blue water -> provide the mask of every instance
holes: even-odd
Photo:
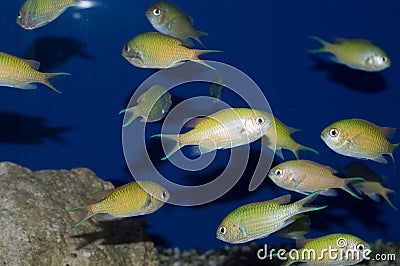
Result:
[[[230,64],[247,73],[262,89],[277,117],[291,127],[303,129],[293,136],[298,142],[320,150],[320,155],[304,152],[300,156],[341,170],[354,159],[334,154],[319,138],[321,130],[334,121],[347,118],[360,117],[382,126],[400,127],[400,82],[398,77],[400,56],[397,20],[400,4],[395,1],[255,1],[175,1],[175,3],[193,17],[197,28],[210,34],[202,38],[206,48],[223,50],[223,52],[202,57]],[[0,160],[14,162],[33,169],[68,169],[76,167],[86,167],[94,170],[97,175],[120,185],[133,180],[126,166],[121,141],[122,117],[117,113],[125,107],[134,91],[155,70],[139,69],[129,64],[121,55],[122,48],[131,38],[142,32],[154,31],[143,13],[154,1],[103,1],[103,5],[87,10],[70,9],[53,23],[33,31],[22,30],[15,22],[16,15],[23,1],[0,1],[1,51],[42,62],[42,72],[70,72],[73,76],[54,79],[53,84],[64,93],[60,95],[41,84],[37,90],[27,91],[1,87],[0,108]],[[156,244],[171,247],[177,246],[183,249],[221,247],[226,244],[215,238],[215,231],[221,220],[232,210],[246,203],[274,198],[289,193],[267,180],[253,193],[247,190],[250,178],[247,173],[232,191],[217,201],[199,207],[182,207],[167,205],[148,217],[148,231]],[[380,238],[387,242],[400,240],[399,214],[384,201],[376,203],[367,198],[361,201],[353,198],[341,190],[337,198],[323,198],[318,202],[330,204],[328,209],[311,214],[312,228],[310,238],[336,232],[352,233],[369,242]],[[305,50],[319,47],[318,43],[308,38],[312,34],[328,40],[339,37],[368,39],[382,47],[389,55],[393,66],[379,74],[361,73],[330,62],[327,55],[310,55]],[[219,171],[218,162],[222,163],[229,151],[218,151],[217,165],[206,174],[182,171],[164,162],[159,164],[173,179],[186,184],[200,184],[212,180],[210,173]],[[376,172],[386,177],[384,185],[399,192],[398,171],[394,174],[391,162],[387,165],[363,161]],[[207,96],[208,86],[189,86],[190,90],[179,90],[179,97],[173,97],[174,104],[198,93]],[[291,241],[272,236],[257,242],[272,244]],[[231,100],[224,91],[223,100],[237,108],[237,101]],[[149,126],[151,131],[158,134],[161,122]],[[400,170],[400,151],[395,151],[396,167]],[[399,196],[391,194],[392,203],[400,207]],[[400,143],[400,132],[390,142]],[[295,159],[289,151],[283,153],[287,159]],[[256,160],[258,145],[252,145],[256,153],[251,159]],[[292,193],[295,199],[302,198],[300,194]]]

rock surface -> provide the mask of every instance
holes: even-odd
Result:
[[[0,167],[0,228],[0,265],[55,265],[59,266],[90,265],[146,265],[151,266],[159,264],[157,251],[145,232],[139,219],[126,219],[115,221],[99,223],[92,219],[84,223],[77,228],[72,228],[73,224],[77,223],[79,218],[73,213],[66,213],[66,209],[94,202],[88,196],[93,192],[113,188],[112,184],[101,180],[92,171],[82,168],[55,171],[51,170],[33,171],[9,162],[1,162]]]

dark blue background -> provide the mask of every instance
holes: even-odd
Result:
[[[382,126],[400,127],[400,100],[398,17],[400,3],[393,1],[224,1],[182,1],[173,1],[193,17],[197,28],[210,34],[202,39],[207,48],[223,50],[225,52],[202,57],[231,64],[251,76],[264,91],[275,115],[287,125],[304,130],[294,135],[296,141],[320,150],[320,155],[304,152],[299,156],[341,169],[353,159],[338,155],[328,149],[319,137],[321,130],[334,121],[347,118],[360,117]],[[41,84],[37,90],[27,91],[2,87],[0,101],[0,160],[18,163],[33,169],[68,169],[76,167],[89,167],[104,179],[113,181],[118,185],[132,180],[125,163],[121,141],[122,116],[117,113],[125,107],[134,91],[154,71],[133,67],[120,54],[125,43],[139,33],[153,30],[143,13],[155,1],[103,1],[103,5],[89,10],[70,9],[58,19],[45,27],[32,31],[23,30],[15,22],[16,15],[23,1],[0,1],[0,18],[1,50],[14,55],[39,60],[42,64],[41,71],[52,72],[63,71],[73,73],[70,77],[57,78],[52,81],[63,93],[59,95]],[[238,186],[220,200],[202,207],[187,207],[165,206],[156,213],[148,216],[149,231],[157,244],[169,247],[178,246],[184,249],[221,247],[226,244],[215,239],[215,231],[222,218],[238,206],[251,202],[274,198],[288,193],[267,180],[254,193],[246,192],[249,180],[245,175]],[[398,241],[400,237],[398,226],[399,214],[383,201],[376,203],[366,198],[360,201],[341,191],[338,197],[320,199],[330,205],[328,209],[311,214],[312,226],[311,237],[337,232],[352,233],[369,242],[381,238],[386,241]],[[305,50],[319,47],[318,43],[309,39],[308,35],[316,35],[328,40],[338,37],[368,39],[382,47],[389,54],[393,66],[379,74],[362,73],[329,62],[327,55],[310,55]],[[386,176],[386,186],[399,191],[398,174],[394,174],[392,165],[383,165],[373,162],[365,162],[376,172]],[[203,183],[211,179],[200,174],[170,170],[169,174],[184,183]],[[272,244],[290,241],[272,236],[258,242]],[[174,103],[194,94],[180,90],[179,98],[173,98]],[[199,94],[207,95],[209,86],[199,86]],[[398,195],[390,195],[395,205],[400,206]],[[400,142],[400,132],[391,141],[395,143]],[[223,100],[236,107],[235,103],[223,96]],[[295,158],[288,152],[284,152],[287,159]],[[82,19],[74,19],[74,14],[80,14]],[[394,157],[400,161],[398,150]],[[301,195],[293,194],[297,200]]]

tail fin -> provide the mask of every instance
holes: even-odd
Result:
[[[396,172],[395,163],[394,155],[393,154],[397,147],[398,148],[400,144],[400,143],[396,143],[398,144],[392,144],[393,149],[392,150],[392,151],[389,155],[391,156],[393,163],[394,172]]]
[[[384,188],[384,193],[381,194],[381,195],[388,203],[393,209],[398,210],[398,208],[396,208],[389,198],[388,195],[390,193],[396,193],[395,191],[390,189]]]
[[[316,154],[318,154],[320,153],[316,150],[312,148],[298,144],[298,146],[293,150],[293,154],[294,153],[297,160],[299,160],[299,151],[302,150],[308,151],[312,152]]]
[[[159,137],[171,140],[175,142],[174,147],[173,145],[172,149],[166,154],[167,155],[160,160],[165,160],[169,158],[171,156],[181,148],[179,141],[179,134],[175,135],[157,134],[154,135],[150,137],[152,138],[155,137]]]
[[[57,73],[45,73],[45,79],[41,82],[44,84],[54,90],[55,92],[60,93],[62,93],[54,87],[49,81],[48,79],[59,76],[64,75],[70,75],[72,74],[61,72]]]
[[[93,213],[91,209],[91,205],[86,205],[88,206],[80,206],[73,208],[67,210],[67,212],[78,212],[81,217],[81,221],[74,225],[73,228],[75,228],[77,227],[95,215],[95,213]]]
[[[314,36],[310,36],[310,38],[317,41],[322,44],[322,47],[318,49],[308,50],[308,52],[313,53],[329,52],[328,46],[331,45],[330,43],[318,37]]]
[[[347,185],[351,183],[351,182],[360,181],[365,181],[365,179],[360,177],[355,177],[353,178],[346,178],[344,179],[344,183],[342,189],[349,193],[351,195],[358,199],[362,200],[362,198],[353,192],[351,188]]]
[[[196,31],[197,34],[194,36],[191,37],[194,39],[204,47],[204,45],[201,40],[200,37],[203,36],[208,36],[208,33],[200,31]]]
[[[296,213],[298,214],[306,212],[320,210],[325,208],[329,205],[321,206],[304,206],[307,204],[313,201],[322,191],[317,191],[300,200],[294,203],[296,205],[299,207],[299,211]]]
[[[123,124],[123,127],[125,127],[129,125],[138,117],[136,113],[135,112],[135,108],[136,106],[133,107],[121,110],[119,113],[120,114],[124,113],[128,113],[128,112],[130,113],[130,117],[129,117],[127,122]]]
[[[193,58],[190,60],[203,65],[213,70],[217,70],[215,68],[206,63],[197,57],[203,54],[210,53],[221,52],[223,51],[215,50],[203,50],[193,49]]]

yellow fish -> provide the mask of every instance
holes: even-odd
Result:
[[[324,190],[319,194],[327,196],[336,196],[337,192],[333,188],[340,188],[357,198],[362,199],[354,193],[352,191],[348,186],[349,183],[356,181],[364,181],[364,179],[359,177],[349,178],[340,178],[334,175],[336,171],[330,167],[324,166],[308,160],[293,160],[284,162],[272,168],[268,174],[268,177],[278,186],[288,190],[295,191],[304,194],[308,194],[312,192]]]
[[[172,150],[161,160],[164,160],[168,158],[182,147],[188,145],[194,145],[198,146],[199,152],[203,154],[219,149],[226,149],[248,144],[262,137],[265,133],[272,125],[272,121],[269,114],[262,111],[245,108],[228,108],[201,119],[194,119],[187,125],[195,128],[183,134],[172,135],[158,134],[151,137],[160,137],[172,140],[176,143]]]
[[[361,119],[346,119],[334,123],[325,128],[321,133],[321,137],[328,147],[337,153],[342,155],[360,159],[368,159],[387,164],[387,161],[382,154],[389,154],[394,162],[393,152],[400,144],[391,144],[386,137],[390,137],[394,132],[396,130],[392,128],[380,127],[368,121]]]
[[[156,183],[149,181],[139,181],[135,182],[132,182],[111,190],[105,192],[103,199],[96,203],[85,206],[79,206],[66,211],[80,211],[83,217],[81,221],[73,227],[77,227],[89,219],[97,214],[102,214],[98,220],[111,220],[119,218],[143,215],[153,213],[163,206],[170,196],[169,192],[164,188]]]
[[[54,77],[61,75],[71,75],[68,73],[43,73],[38,71],[40,64],[39,62],[32,60],[27,60],[16,57],[6,53],[0,52],[0,86],[4,86],[23,89],[36,89],[36,85],[30,83],[41,83],[49,87],[60,94],[61,92],[54,87],[47,79]]]
[[[172,103],[171,98],[171,94],[164,88],[158,85],[154,85],[141,95],[139,97],[137,100],[138,105],[120,111],[120,113],[127,113],[130,115],[127,122],[123,125],[124,127],[130,124],[138,117],[142,117],[141,122],[153,122],[161,120],[165,115],[168,111]]]
[[[287,266],[291,265],[297,262],[302,262],[308,265],[323,265],[336,266],[353,265],[359,263],[371,254],[370,245],[364,241],[357,237],[349,234],[332,234],[314,239],[302,240],[297,240],[297,245],[302,248],[295,252],[291,251],[290,253],[286,254],[287,260],[284,265]]]
[[[133,65],[142,68],[148,68],[163,69],[177,66],[187,61],[193,61],[213,69],[215,69],[198,58],[198,56],[206,53],[217,52],[221,52],[216,50],[205,50],[191,49],[187,47],[188,43],[173,37],[156,32],[146,32],[138,35],[128,42],[123,49],[122,56]]]
[[[21,8],[18,13],[16,22],[23,28],[29,30],[35,29],[44,26],[53,21],[66,11],[66,9],[73,6],[80,8],[89,8],[94,6],[94,2],[90,1],[78,0],[26,0]]]
[[[336,43],[330,43],[319,38],[311,35],[310,39],[311,38],[321,43],[323,46],[322,48],[314,50],[310,50],[309,52],[314,53],[326,52],[330,53],[334,55],[333,60],[338,63],[343,64],[351,68],[370,72],[374,72],[383,70],[391,66],[391,62],[388,56],[381,48],[366,40],[354,39],[338,39]]]
[[[305,205],[312,201],[318,196],[319,192],[316,192],[294,203],[288,204],[291,198],[290,195],[283,196],[272,200],[262,202],[258,202],[245,205],[238,208],[233,211],[226,216],[218,227],[216,234],[216,238],[225,242],[233,244],[245,243],[257,239],[266,237],[273,233],[278,231],[295,222],[297,215],[306,212],[320,210],[326,208],[327,206],[318,207],[314,206],[307,207]]]
[[[201,44],[200,36],[208,34],[197,30],[193,26],[193,19],[185,13],[175,5],[171,3],[167,2],[158,2],[149,7],[146,12],[146,16],[149,21],[154,28],[158,31],[162,33],[176,38],[183,39],[187,39],[192,38]]]
[[[304,146],[296,142],[290,135],[298,130],[288,127],[275,117],[273,117],[275,128],[273,127],[267,131],[263,138],[267,141],[267,146],[270,150],[275,148],[275,152],[280,158],[285,159],[282,153],[282,149],[286,149],[292,151],[297,159],[299,159],[299,150],[307,150],[319,154],[319,152],[314,149]]]

